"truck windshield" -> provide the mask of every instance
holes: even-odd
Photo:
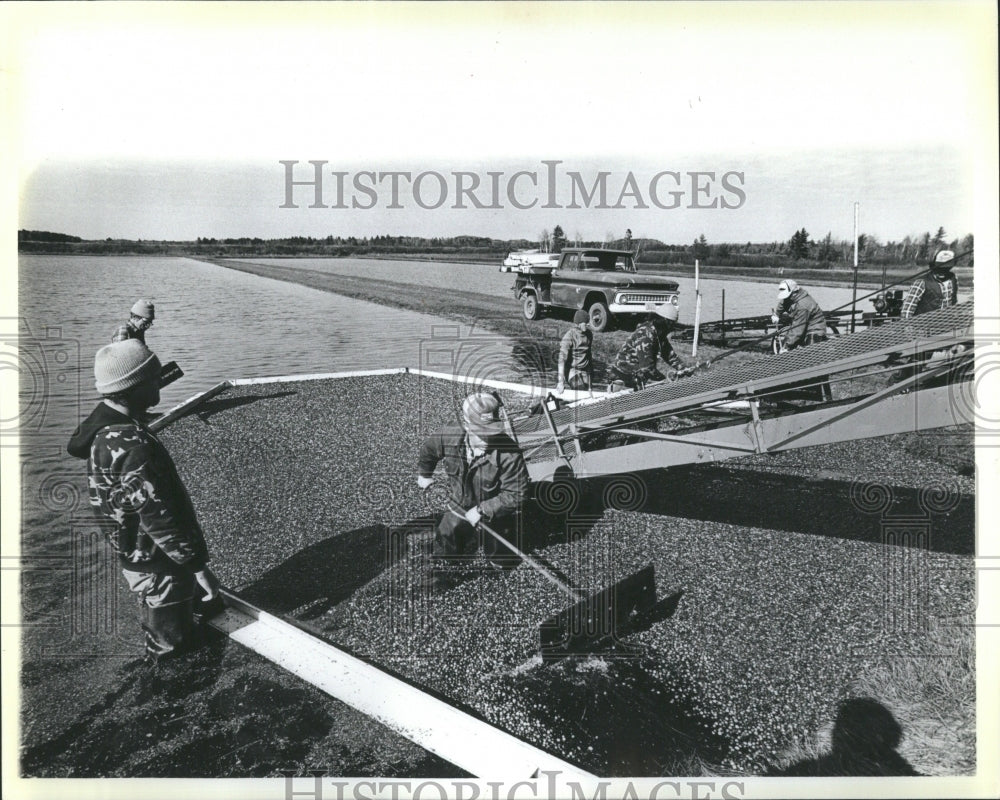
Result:
[[[593,270],[636,272],[632,255],[623,255],[618,253],[594,251],[585,253],[581,257],[581,268]]]

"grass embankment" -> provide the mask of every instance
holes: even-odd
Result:
[[[700,265],[700,276],[705,279],[718,280],[778,282],[784,278],[793,278],[803,285],[851,287],[855,278],[850,267],[821,268],[804,261],[801,266],[782,267],[734,266],[708,263]],[[913,278],[927,269],[923,266],[913,264],[888,268],[884,276],[881,267],[863,267],[858,270],[858,289],[867,292],[884,287],[905,289]],[[358,259],[449,263],[474,265],[498,263],[501,259],[496,255],[426,253],[422,254],[359,254],[351,257]],[[643,263],[641,259],[637,264],[639,272],[672,276],[694,277],[696,271],[692,263]],[[962,266],[954,269],[963,290],[972,290],[975,268]],[[330,257],[326,256],[301,255],[292,257],[305,259]],[[202,256],[192,256],[206,260]]]
[[[476,331],[493,331],[530,346],[531,352],[540,354],[543,363],[537,366],[553,374],[561,335],[571,324],[572,313],[557,313],[538,322],[529,322],[522,317],[520,307],[511,294],[500,297],[483,294],[366,277],[349,276],[311,269],[306,266],[287,266],[235,260],[201,259],[218,266],[268,278],[286,281],[337,294],[382,305],[445,317],[468,325]],[[596,379],[600,381],[604,366],[614,358],[629,334],[621,330],[611,330],[594,336],[593,353],[597,366]],[[698,354],[701,361],[719,354],[722,350],[703,346]]]

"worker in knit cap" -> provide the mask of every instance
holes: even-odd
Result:
[[[577,310],[574,316],[574,326],[561,338],[558,360],[556,393],[562,393],[567,385],[574,390],[591,390],[593,364],[592,353],[593,332],[589,323],[589,314],[584,310]],[[567,363],[570,369],[567,374]]]
[[[134,303],[130,311],[130,316],[128,321],[114,330],[111,342],[116,342],[131,339],[137,339],[145,343],[145,333],[153,324],[155,316],[154,304],[150,301],[145,299],[140,299]]]
[[[475,553],[479,543],[475,528],[484,519],[491,528],[509,540],[516,535],[517,517],[528,497],[529,481],[525,461],[517,445],[507,434],[500,413],[500,400],[495,394],[474,392],[463,401],[460,426],[447,427],[429,436],[419,450],[417,484],[423,490],[433,485],[435,468],[440,464],[443,468],[449,491],[448,508],[436,526],[432,555],[436,573],[433,585],[442,588],[451,584],[448,574],[438,569],[448,563],[470,558]],[[510,563],[510,552],[487,534],[483,540],[484,553],[493,563],[500,566]]]
[[[97,390],[104,398],[75,431],[67,447],[69,454],[88,461],[89,499],[99,519],[107,525],[107,541],[117,555],[129,588],[138,596],[148,659],[155,661],[190,650],[197,640],[194,628],[195,596],[199,596],[199,611],[205,615],[221,608],[218,581],[207,566],[208,554],[206,542],[187,491],[166,448],[146,425],[146,411],[159,402],[161,364],[155,354],[139,339],[128,339],[103,346],[96,354],[94,371]]]

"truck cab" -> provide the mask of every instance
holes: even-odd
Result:
[[[679,301],[678,283],[664,276],[638,274],[632,251],[595,248],[564,248],[556,266],[501,267],[501,271],[513,272],[517,275],[512,291],[522,306],[522,313],[526,319],[537,320],[550,309],[583,310],[588,312],[592,328],[596,331],[606,330],[617,324],[628,324],[665,303],[677,305]]]

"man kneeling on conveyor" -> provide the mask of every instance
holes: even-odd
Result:
[[[642,389],[647,383],[666,380],[666,376],[657,369],[658,358],[662,358],[680,377],[691,370],[673,349],[668,336],[675,326],[678,316],[678,306],[666,303],[655,307],[636,328],[623,345],[608,371],[609,383],[617,383],[635,389]]]

